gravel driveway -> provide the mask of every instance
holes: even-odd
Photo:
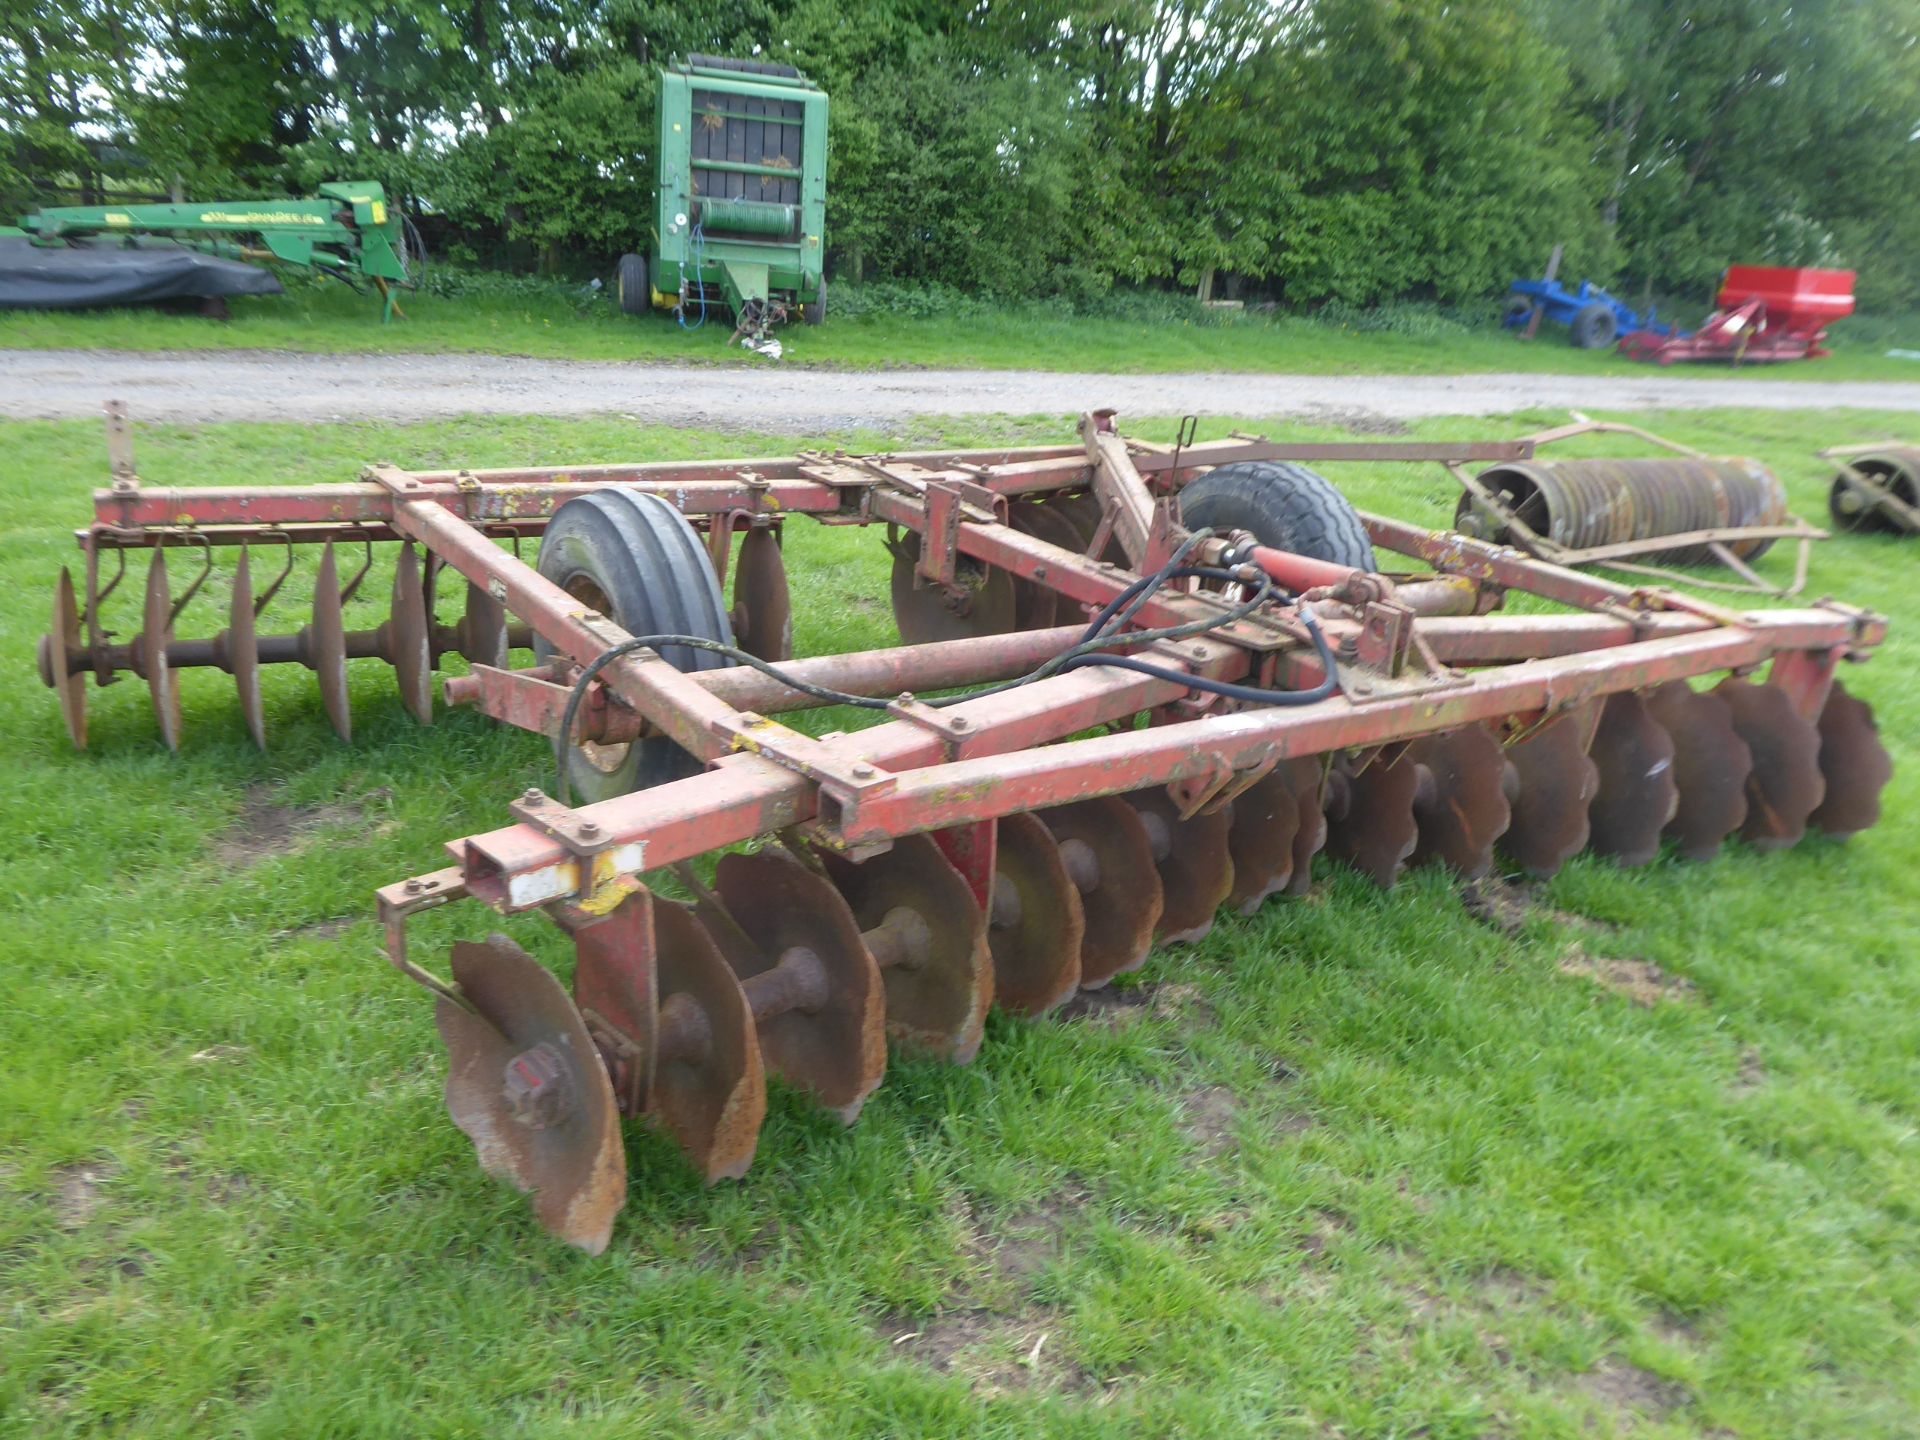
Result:
[[[939,370],[847,372],[779,366],[701,367],[615,362],[576,362],[468,355],[344,356],[264,352],[180,352],[0,351],[0,417],[23,418],[94,417],[108,398],[123,398],[142,421],[317,421],[377,417],[413,419],[471,414],[627,414],[647,422],[762,432],[828,433],[858,427],[884,428],[917,416],[1068,414],[1108,405],[1126,414],[1292,417],[1358,424],[1447,415],[1500,415],[1531,409],[1660,410],[1712,408],[1920,410],[1920,366],[1914,383],[1806,381],[1773,374],[1742,378],[1658,370],[1606,377],[1502,374],[1414,377],[1215,374],[1109,375],[1044,372]]]

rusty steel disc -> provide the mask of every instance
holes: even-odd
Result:
[[[1739,831],[1742,839],[1759,850],[1790,848],[1803,837],[1808,820],[1824,799],[1825,783],[1820,766],[1821,736],[1815,725],[1799,715],[1785,689],[1729,676],[1711,692],[1729,703],[1733,728],[1751,751],[1752,765],[1746,780],[1747,815]]]
[[[1225,808],[1183,819],[1165,787],[1156,786],[1124,796],[1144,822],[1163,889],[1163,907],[1155,934],[1166,943],[1199,942],[1212,928],[1218,908],[1225,902],[1233,886],[1233,865],[1227,842],[1232,819]]]
[[[715,887],[728,915],[754,947],[753,955],[727,953],[744,983],[766,974],[764,984],[786,984],[786,977],[805,971],[811,1000],[771,1013],[756,1001],[753,1006],[762,1053],[768,1067],[787,1081],[810,1092],[822,1106],[850,1125],[885,1073],[885,993],[877,969],[847,904],[824,878],[784,851],[771,848],[752,854],[730,853],[717,863]],[[747,983],[750,1002],[757,987]]]
[[[1678,793],[1674,771],[1674,739],[1652,718],[1643,699],[1631,692],[1620,692],[1607,698],[1589,754],[1597,769],[1598,786],[1589,810],[1591,849],[1629,868],[1645,865],[1657,856],[1662,832],[1678,811]]]
[[[1747,814],[1746,788],[1753,756],[1735,729],[1730,707],[1719,694],[1695,691],[1683,681],[1670,681],[1654,688],[1645,699],[1650,716],[1667,731],[1673,742],[1677,808],[1665,831],[1685,859],[1704,861],[1714,858],[1726,838],[1740,828]]]
[[[1297,825],[1294,836],[1291,874],[1285,888],[1287,895],[1305,896],[1312,886],[1312,860],[1327,844],[1328,822],[1325,810],[1326,769],[1320,756],[1304,756],[1280,762],[1274,773],[1285,773],[1290,779],[1296,805]]]
[[[472,1011],[444,997],[437,1002],[436,1021],[450,1058],[444,1099],[455,1124],[470,1137],[483,1170],[534,1196],[535,1215],[550,1233],[592,1255],[603,1252],[627,1193],[626,1166],[614,1095],[604,1064],[580,1016],[561,985],[548,971],[507,938],[496,934],[484,942],[461,942],[452,947],[451,972]]]
[[[1819,722],[1821,772],[1826,782],[1822,803],[1813,811],[1809,822],[1831,837],[1843,839],[1875,825],[1880,815],[1880,793],[1892,776],[1892,761],[1880,739],[1871,705],[1850,695],[1838,680],[1834,681]]]
[[[886,1026],[889,1037],[962,1065],[977,1055],[993,993],[993,970],[985,918],[966,881],[929,836],[918,834],[898,837],[888,851],[858,864],[827,850],[816,851],[832,883],[844,897],[879,966],[885,993]]]
[[[1067,871],[1057,845],[1045,824],[1031,814],[1014,814],[999,818],[989,913],[989,943],[994,965],[994,995],[1000,1007],[1014,1014],[1037,1017],[1063,1002],[1078,988],[1086,918],[1079,893]]]
[[[1341,771],[1343,803],[1336,807],[1336,818],[1330,826],[1326,849],[1384,888],[1390,889],[1420,840],[1415,804],[1421,785],[1420,766],[1404,752],[1396,757],[1380,756],[1356,771],[1350,768]]]
[[[181,733],[181,710],[178,684],[167,658],[167,648],[173,640],[170,587],[168,581],[164,549],[156,548],[146,584],[139,658],[140,670],[150,689],[154,711],[165,743],[169,750],[177,752]]]
[[[1300,825],[1300,801],[1293,776],[1278,766],[1233,798],[1228,842],[1233,866],[1233,885],[1227,900],[1242,915],[1252,915],[1268,897],[1286,890],[1292,879],[1295,860],[1295,841]]]
[[[1165,900],[1147,829],[1138,812],[1123,799],[1107,795],[1036,812],[1060,849],[1060,857],[1080,897],[1084,926],[1080,952],[1080,986],[1091,989],[1104,985],[1115,975],[1135,970],[1147,961]]]
[[[71,575],[67,567],[62,567],[55,594],[51,630],[41,641],[40,666],[43,680],[56,691],[64,724],[71,741],[78,750],[87,748],[87,713],[84,669],[73,669],[73,657],[81,652],[82,634]]]
[[[687,906],[654,900],[657,984],[661,999],[658,1028],[660,1046],[647,1101],[647,1115],[676,1141],[708,1183],[743,1176],[752,1163],[767,1104],[766,1085],[760,1046],[749,1002],[714,941]]]
[[[736,564],[733,618],[736,644],[762,660],[779,661],[793,657],[791,598],[782,549],[772,528],[763,526],[747,529]]]
[[[1089,491],[1069,498],[1052,500],[1048,504],[1073,526],[1079,538],[1073,548],[1084,554],[1097,532],[1103,518],[1101,503],[1096,495]],[[1123,565],[1129,562],[1116,533],[1110,532],[1109,538],[1097,560]]]
[[[401,698],[406,709],[420,724],[431,725],[433,719],[432,664],[430,649],[430,626],[418,555],[412,542],[404,544],[396,567],[389,618],[383,635],[390,663],[394,666]]]
[[[249,734],[258,749],[266,751],[263,701],[261,687],[249,549],[243,545],[235,573],[226,634],[222,637],[223,661],[234,679],[243,717]]]
[[[505,668],[508,663],[509,645],[508,616],[504,602],[496,598],[482,585],[469,581],[467,585],[466,604],[462,619],[456,628],[457,652],[470,663]]]
[[[324,547],[315,582],[310,625],[303,630],[302,637],[306,662],[317,676],[326,713],[338,736],[345,742],[351,739],[351,716],[347,684],[344,620],[334,542],[328,541]]]
[[[1501,848],[1527,875],[1547,879],[1588,844],[1590,827],[1589,808],[1598,788],[1598,768],[1587,754],[1582,716],[1570,713],[1561,716],[1505,751],[1514,779],[1510,825],[1500,841]]]
[[[958,562],[956,594],[933,582],[919,583],[915,567],[919,551],[919,537],[909,532],[903,536],[894,558],[890,586],[893,611],[902,640],[911,645],[1008,633],[1016,628],[1017,597],[1011,573],[963,558]]]
[[[1494,845],[1510,826],[1511,808],[1505,790],[1506,754],[1498,739],[1485,725],[1474,724],[1414,741],[1409,755],[1430,777],[1415,805],[1420,834],[1410,864],[1442,863],[1466,880],[1482,877],[1492,869]]]
[[[1074,526],[1052,506],[1029,501],[1020,501],[1010,507],[1009,522],[1014,529],[1045,542],[1077,553],[1083,544]],[[1021,630],[1040,629],[1067,622],[1071,617],[1073,603],[1046,584],[1019,579],[1016,583],[1016,627]]]

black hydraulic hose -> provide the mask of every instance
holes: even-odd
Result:
[[[1233,684],[1162,667],[1132,657],[1106,654],[1108,650],[1201,634],[1237,622],[1274,598],[1289,599],[1263,573],[1179,564],[1205,534],[1192,536],[1156,574],[1138,579],[1113,598],[1093,620],[1081,640],[1027,674],[999,684],[931,700],[929,706],[944,707],[1014,690],[1066,671],[1095,663],[1117,666],[1226,698],[1267,705],[1306,705],[1327,697],[1337,686],[1333,656],[1315,619],[1306,611],[1299,612],[1327,674],[1321,684],[1306,691],[1278,691]],[[856,695],[795,677],[777,665],[731,645],[699,635],[662,634],[632,637],[601,652],[583,668],[572,685],[555,738],[556,778],[553,795],[564,804],[572,804],[566,762],[568,744],[589,686],[612,662],[641,650],[677,646],[725,655],[823,703],[884,711],[893,703],[889,699]],[[1167,582],[1187,577],[1229,583],[1258,583],[1254,595],[1226,612],[1177,626],[1138,631],[1102,628],[1122,624]]]

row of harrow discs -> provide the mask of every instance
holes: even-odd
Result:
[[[1033,1017],[1144,965],[1156,945],[1199,941],[1223,909],[1249,916],[1275,896],[1305,894],[1322,850],[1386,888],[1419,865],[1477,879],[1500,866],[1546,878],[1583,850],[1637,867],[1663,850],[1707,861],[1732,837],[1763,850],[1871,827],[1891,766],[1869,710],[1832,673],[1879,642],[1885,623],[1842,605],[1744,615],[1544,564],[1509,548],[1356,514],[1325,481],[1261,440],[1159,448],[1126,442],[1096,413],[1077,445],[1010,452],[439,474],[373,467],[360,484],[303,491],[146,491],[128,477],[97,496],[82,605],[63,571],[40,664],[78,745],[86,741],[84,678],[144,677],[168,745],[180,743],[177,670],[210,665],[234,676],[249,733],[264,742],[260,666],[295,663],[316,672],[329,720],[348,737],[347,661],[385,660],[412,715],[432,719],[431,673],[450,654],[467,662],[446,697],[555,740],[561,779],[510,804],[512,825],[450,845],[456,863],[381,891],[390,959],[431,991],[450,1060],[446,1102],[486,1168],[530,1192],[549,1230],[597,1253],[627,1195],[621,1117],[644,1117],[675,1140],[709,1182],[748,1169],[765,1114],[768,1071],[850,1122],[884,1075],[888,1039],[961,1064],[975,1057],[990,1006]],[[888,527],[900,648],[794,661],[781,528],[795,515]],[[454,944],[447,981],[407,954],[409,917],[469,897],[511,914],[540,908],[573,938],[573,993],[507,937]],[[301,542],[322,547],[308,624],[291,636],[256,631]],[[228,628],[208,642],[176,639],[173,624],[233,544]],[[132,548],[151,549],[137,638],[118,646],[101,619]],[[371,573],[374,542],[398,542],[385,621],[348,632],[344,611]],[[834,703],[885,711],[873,728],[810,738],[770,717]],[[284,542],[288,563],[256,594],[250,547]],[[1508,590],[1532,591],[1571,614],[1494,615]],[[434,596],[447,569],[466,578],[465,613],[443,623]],[[197,546],[203,568],[176,600],[166,557]],[[366,559],[343,585],[336,555],[346,538],[365,544]],[[672,872],[691,902],[654,895],[641,877]],[[1424,457],[1525,459],[1502,445]],[[1417,563],[1382,575],[1375,545]],[[104,586],[99,560],[112,550],[124,564]],[[540,537],[537,567],[515,552]]]

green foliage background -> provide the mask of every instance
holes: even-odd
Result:
[[[831,92],[830,269],[839,276],[1085,303],[1114,287],[1192,288],[1297,307],[1479,299],[1540,268],[1553,243],[1567,245],[1566,274],[1610,282],[1631,300],[1670,295],[1701,308],[1727,262],[1836,263],[1859,268],[1862,307],[1897,314],[1920,308],[1920,234],[1907,208],[1920,183],[1920,6],[1904,0],[872,0],[530,0],[49,0],[0,6],[0,206],[169,191],[207,197],[301,191],[326,178],[382,179],[425,216],[435,248],[467,262],[582,275],[645,243],[656,65],[691,50],[794,61]]]

